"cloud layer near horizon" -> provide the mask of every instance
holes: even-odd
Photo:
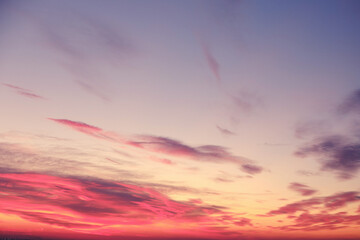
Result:
[[[203,227],[194,227],[199,231],[207,232],[206,226],[224,226],[217,231],[212,231],[213,234],[227,233],[226,226],[252,226],[251,221],[234,213],[228,212],[226,208],[202,203],[175,201],[153,189],[136,185],[87,177],[65,177],[53,175],[33,173],[21,173],[1,170],[0,177],[1,181],[0,212],[8,214],[14,214],[24,219],[34,222],[39,222],[77,231],[92,233],[107,231],[112,232],[123,232],[123,230],[116,230],[117,225],[132,225],[137,226],[170,222],[184,227],[192,223],[202,223]]]

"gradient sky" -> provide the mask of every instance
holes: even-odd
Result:
[[[62,0],[0,1],[0,236],[24,236],[45,239],[122,239],[127,240],[158,239],[219,239],[223,240],[248,239],[360,239],[360,227],[360,2],[346,0],[282,1],[192,0],[170,1],[162,0],[78,1]]]

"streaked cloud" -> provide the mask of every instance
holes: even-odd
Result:
[[[221,82],[220,69],[220,65],[217,60],[214,56],[208,45],[204,42],[201,42],[202,49],[207,63],[213,75],[214,75],[218,82]]]
[[[346,228],[357,227],[359,223],[360,219],[360,215],[352,215],[345,212],[340,212],[332,214],[326,213],[325,212],[316,214],[312,214],[305,212],[293,218],[295,224],[287,225],[279,227],[274,227],[272,228],[287,231],[314,231],[325,230],[329,231],[337,229]]]
[[[275,210],[270,211],[265,215],[268,216],[283,215],[283,214],[291,216],[292,215],[299,212],[307,212],[315,209],[319,209],[326,211],[330,211],[338,209],[346,206],[351,203],[354,203],[360,201],[359,197],[359,192],[353,191],[346,192],[338,193],[325,197],[317,197],[299,201],[285,205]]]
[[[225,128],[223,128],[217,125],[216,127],[219,131],[221,133],[225,135],[232,136],[232,135],[236,135],[237,134]]]
[[[11,84],[3,83],[2,85],[7,87],[13,90],[18,94],[24,96],[28,98],[35,99],[40,99],[44,100],[45,98],[37,94],[36,94],[30,90],[16,86]]]
[[[318,138],[309,143],[305,146],[297,150],[295,154],[300,157],[305,157],[312,156],[319,157],[322,162],[322,170],[335,172],[339,178],[346,179],[352,178],[356,174],[357,174],[360,168],[360,143],[349,138],[344,136],[336,135],[331,136],[327,136]]]
[[[297,192],[303,196],[309,196],[315,194],[317,191],[304,184],[299,183],[295,182],[291,182],[289,186],[289,189],[294,191]]]
[[[0,177],[1,181],[0,212],[8,214],[16,215],[24,219],[51,225],[82,232],[95,233],[104,229],[111,229],[116,232],[114,226],[125,225],[135,225],[139,226],[164,222],[178,223],[179,227],[184,224],[199,223],[215,226],[251,226],[251,220],[230,212],[220,206],[208,205],[200,201],[193,202],[175,201],[163,194],[151,188],[114,181],[109,181],[96,178],[64,177],[53,175],[33,173],[1,172]],[[200,225],[194,225],[194,229],[201,228]],[[224,229],[216,234],[228,231]],[[125,229],[121,228],[117,231],[121,232]]]
[[[357,89],[352,93],[342,102],[338,108],[339,115],[340,114],[344,114],[355,113],[359,114],[360,112],[360,89]]]
[[[241,170],[249,174],[257,174],[262,171],[262,167],[252,164],[250,160],[244,157],[234,155],[225,148],[221,146],[213,145],[204,145],[196,147],[193,147],[176,140],[164,137],[145,135],[137,135],[133,137],[127,137],[121,136],[115,133],[105,131],[100,128],[86,124],[87,123],[73,121],[65,119],[56,119],[50,118],[48,119],[70,127],[75,130],[100,139],[119,143],[136,148],[145,150],[145,151],[158,153],[176,157],[183,157],[192,160],[204,162],[227,163],[232,163],[240,166]]]
[[[352,115],[352,113],[358,113],[359,107],[360,91],[358,90],[349,95],[340,105],[337,112],[342,114],[342,116],[349,116],[353,123],[357,124],[341,124],[345,126],[349,125],[347,131],[343,131],[340,133],[335,133],[328,128],[321,127],[320,121],[316,124],[305,125],[305,128],[297,129],[298,135],[307,134],[312,132],[312,139],[308,140],[303,146],[299,147],[295,153],[296,156],[301,157],[317,157],[321,163],[321,170],[335,172],[340,179],[350,179],[356,176],[360,168],[360,137],[358,131],[357,118]],[[338,123],[341,120],[336,119]],[[322,128],[322,131],[317,130]],[[336,121],[335,123],[332,125],[336,125]]]

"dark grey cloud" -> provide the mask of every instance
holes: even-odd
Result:
[[[343,179],[349,179],[354,177],[359,172],[360,166],[360,132],[359,123],[357,118],[354,118],[354,114],[360,113],[360,90],[357,90],[352,93],[339,105],[337,113],[343,116],[349,116],[351,123],[347,129],[343,130],[341,134],[335,134],[331,132],[329,128],[322,127],[321,125],[326,125],[319,122],[316,124],[304,125],[304,127],[297,130],[298,135],[307,135],[311,134],[312,139],[308,140],[303,146],[299,147],[295,153],[296,156],[301,157],[316,157],[321,163],[321,171],[330,171],[336,173],[338,178]],[[334,119],[338,121],[343,125],[349,123],[342,121],[345,119],[338,119]],[[319,129],[323,129],[320,132]]]
[[[358,139],[353,140],[343,136],[337,135],[327,136],[318,138],[297,150],[295,154],[300,157],[306,157],[311,156],[318,157],[322,164],[321,170],[337,172],[339,178],[346,179],[354,177],[358,172],[360,168],[360,140]]]

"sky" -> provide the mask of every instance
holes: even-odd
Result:
[[[155,0],[77,0],[0,0],[0,236],[17,239],[186,240],[288,240],[343,239],[354,240],[360,238],[360,39],[360,2],[347,0],[286,1],[282,0],[185,0],[177,1]]]

